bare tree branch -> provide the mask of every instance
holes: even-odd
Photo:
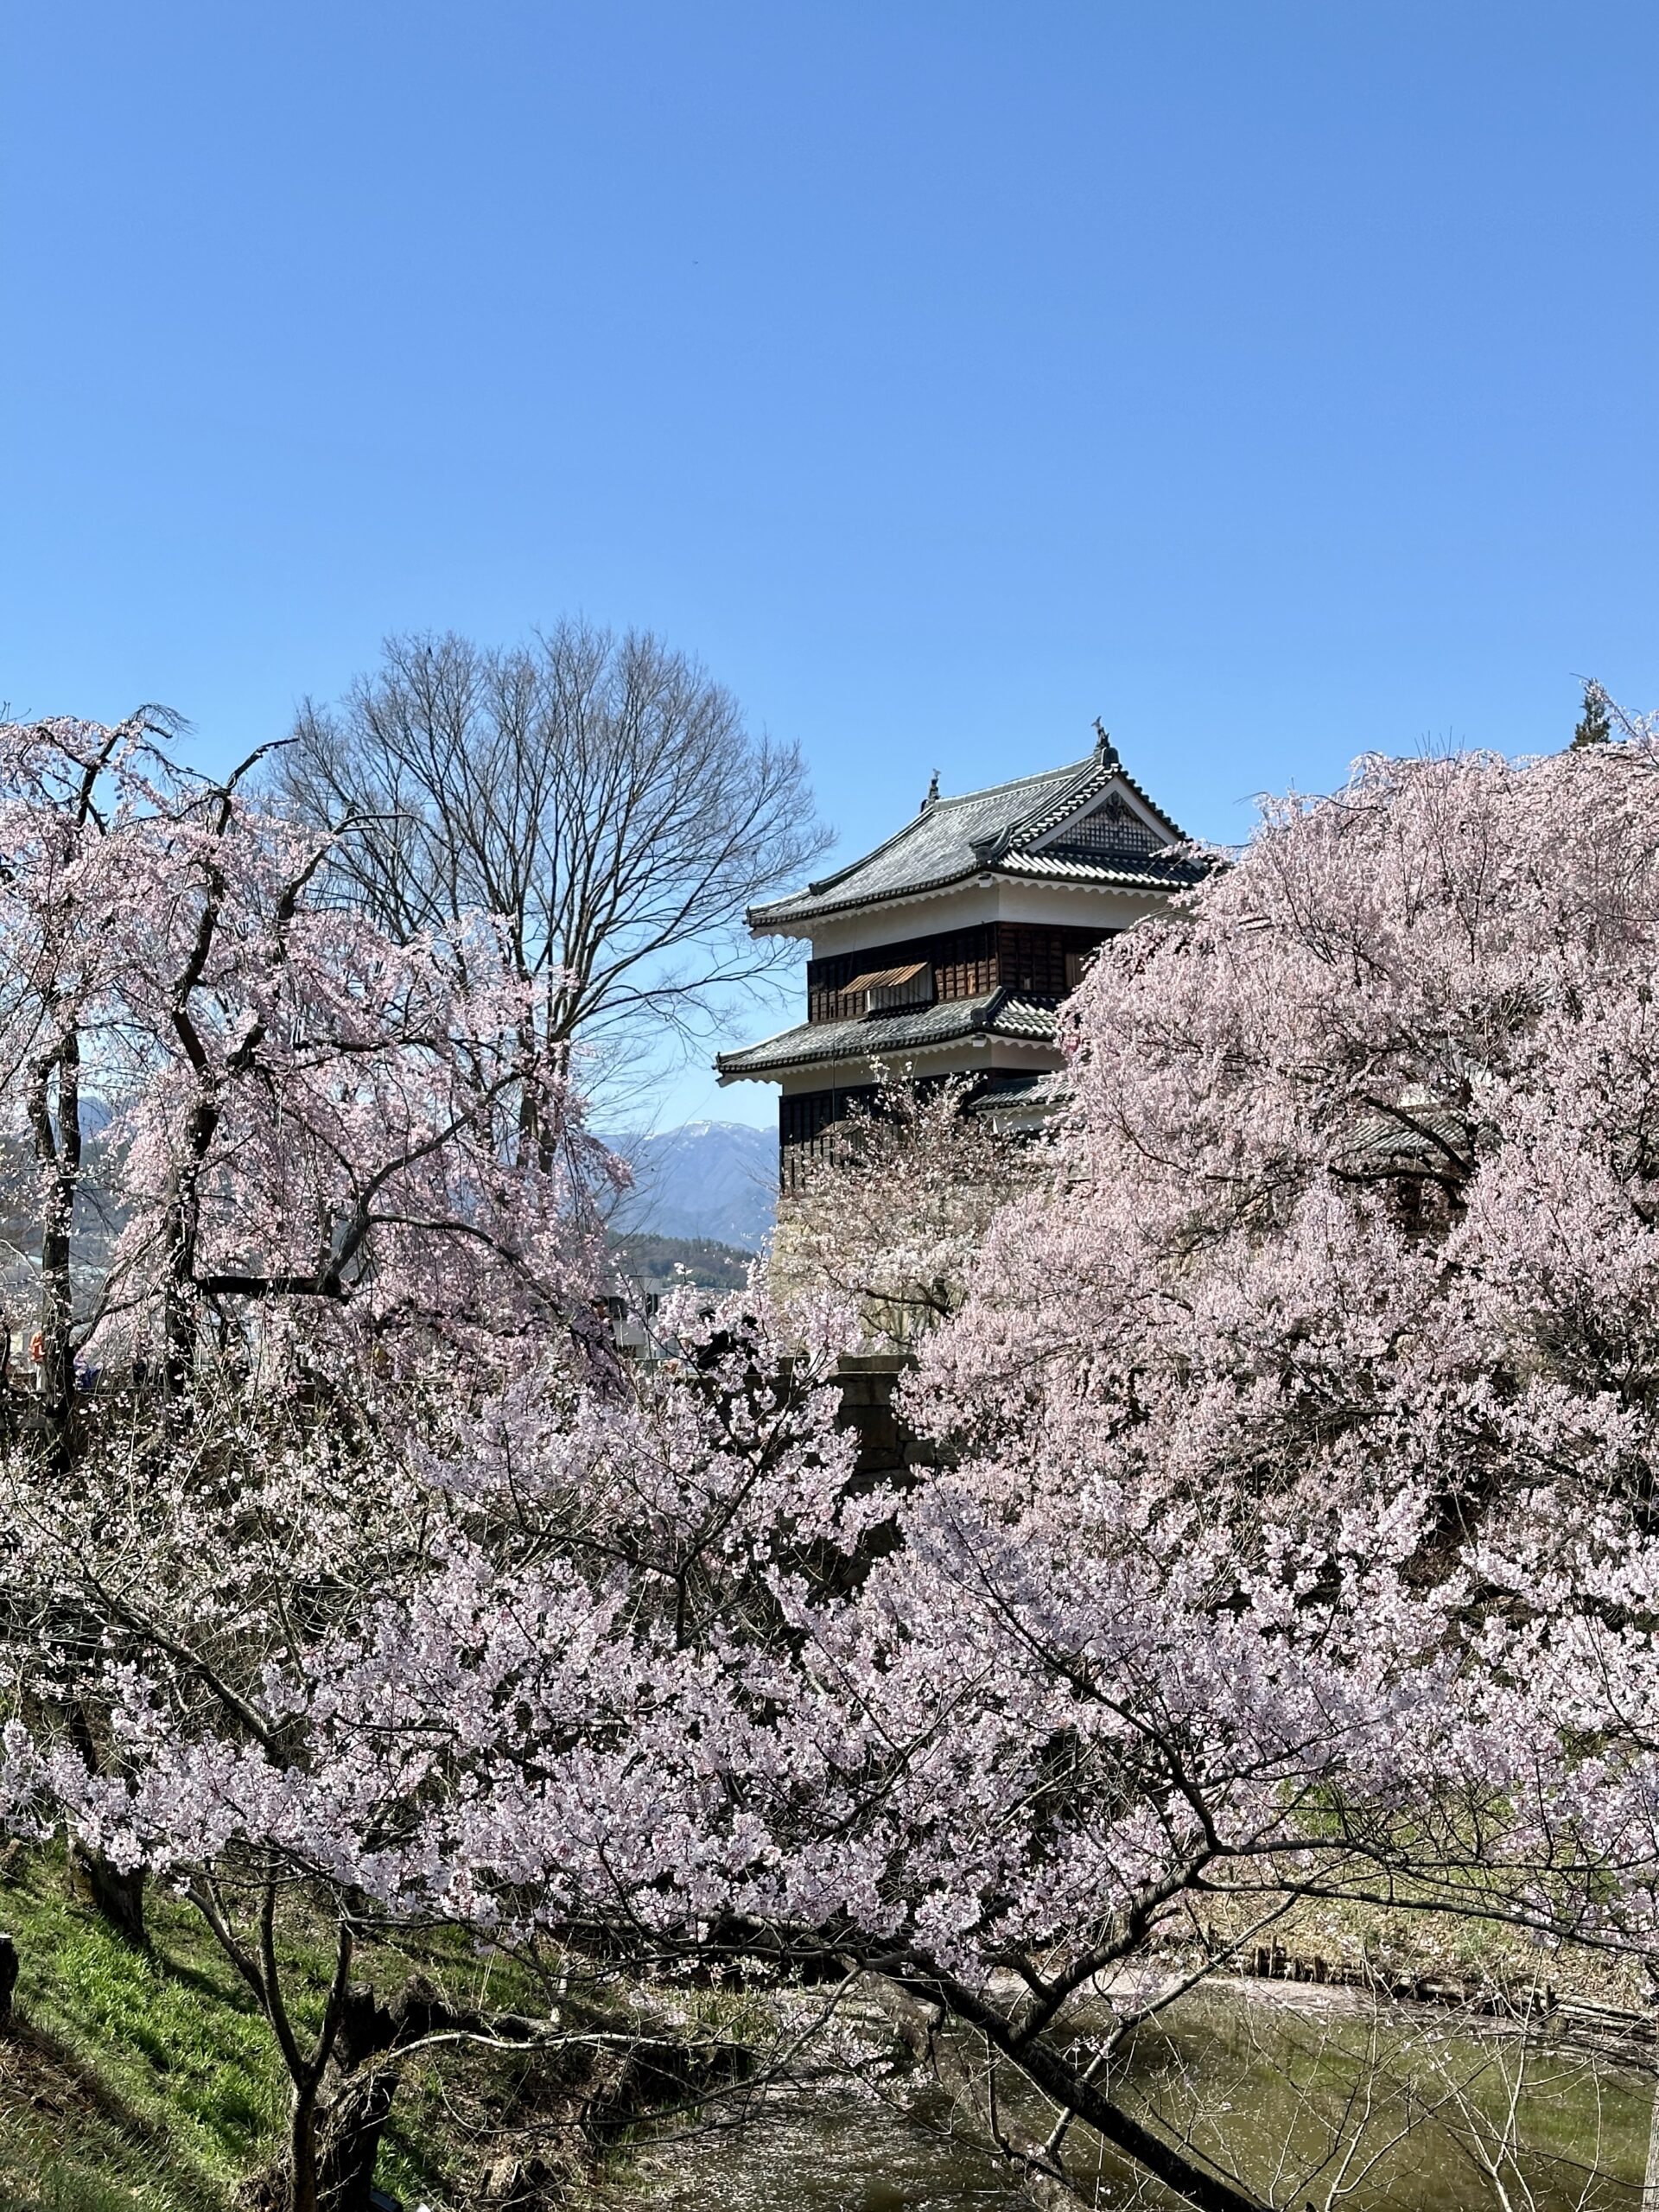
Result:
[[[335,890],[403,940],[478,911],[503,917],[519,974],[539,985],[537,1044],[557,1055],[578,1038],[610,1058],[704,1041],[718,1026],[724,999],[758,982],[790,955],[750,939],[743,917],[750,902],[800,877],[829,839],[815,812],[798,748],[748,733],[735,699],[692,660],[647,634],[564,622],[524,647],[486,649],[453,633],[388,639],[378,670],[358,678],[337,709],[305,702],[272,773],[282,802],[305,823],[338,836],[331,867]]]

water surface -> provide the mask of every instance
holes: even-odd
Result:
[[[1289,2212],[1471,2212],[1487,2206],[1523,2212],[1639,2212],[1653,2097],[1652,2075],[1541,2035],[1424,2007],[1376,2006],[1356,1994],[1246,1983],[1211,1985],[1182,2000],[1156,2032],[1144,2031],[1117,2079],[1118,2094],[1190,2132],[1194,2145]],[[748,2125],[696,2135],[644,2158],[631,2201],[674,2212],[1020,2212],[1029,2204],[937,2091],[905,2087],[903,2105],[849,2087],[779,2094]],[[1181,2201],[1109,2156],[1084,2169],[1101,2183],[1103,2203],[1161,2209]]]

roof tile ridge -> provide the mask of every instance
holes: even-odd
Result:
[[[1050,823],[1061,818],[1095,788],[1103,788],[1121,777],[1128,780],[1116,760],[1104,760],[1097,754],[1081,766],[1075,779],[1010,827],[1005,841],[1004,850],[1020,850],[1027,838],[1039,834]]]
[[[976,1029],[991,1026],[1014,994],[1011,986],[998,982],[989,993],[978,999],[966,1002],[971,1009],[970,1019],[971,1027]]]
[[[778,899],[756,904],[752,912],[763,912],[774,906],[786,906],[799,899],[817,897],[876,859],[910,836],[930,817],[935,809],[950,802],[935,801],[932,807],[912,817],[878,845],[823,878],[811,880],[800,889],[782,894]]]
[[[1115,753],[1107,760],[1096,755],[1089,765],[1090,771],[1015,826],[1006,842],[1007,850],[1024,849],[1024,840],[1044,835],[1064,820],[1066,813],[1090,792],[1091,784],[1103,791],[1117,783],[1128,787],[1158,823],[1170,831],[1169,846],[1191,844],[1193,841],[1168,812],[1139,783]]]
[[[797,1022],[769,1036],[745,1045],[735,1046],[727,1050],[717,1050],[715,1056],[715,1065],[729,1060],[734,1060],[765,1050],[810,1027],[830,1027],[836,1025],[825,1024],[816,1025]]]
[[[934,804],[935,808],[948,807],[1019,789],[1022,785],[1042,782],[1076,773],[1093,764],[1096,756],[1090,755],[1088,760],[1058,766],[996,784],[959,793],[942,795]]]

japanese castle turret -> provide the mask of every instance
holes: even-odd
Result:
[[[963,796],[940,796],[937,775],[918,815],[867,856],[794,893],[749,910],[753,931],[809,940],[806,1021],[756,1045],[718,1057],[720,1081],[760,1080],[779,1084],[781,1169],[785,1187],[852,1103],[873,1096],[877,1065],[924,1081],[949,1075],[967,1077],[969,1109],[1027,1123],[1042,1118],[1047,1080],[1062,1065],[1057,1013],[1098,946],[1198,880],[1204,862],[1180,850],[1184,834],[1127,773],[1103,730],[1088,759]]]

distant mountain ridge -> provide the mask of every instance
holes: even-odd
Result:
[[[760,1249],[774,1224],[778,1175],[778,1141],[774,1133],[731,1122],[697,1120],[672,1129],[641,1134],[612,1135],[601,1140],[630,1162],[635,1186],[622,1198],[610,1224],[616,1235],[711,1240],[750,1252]]]

